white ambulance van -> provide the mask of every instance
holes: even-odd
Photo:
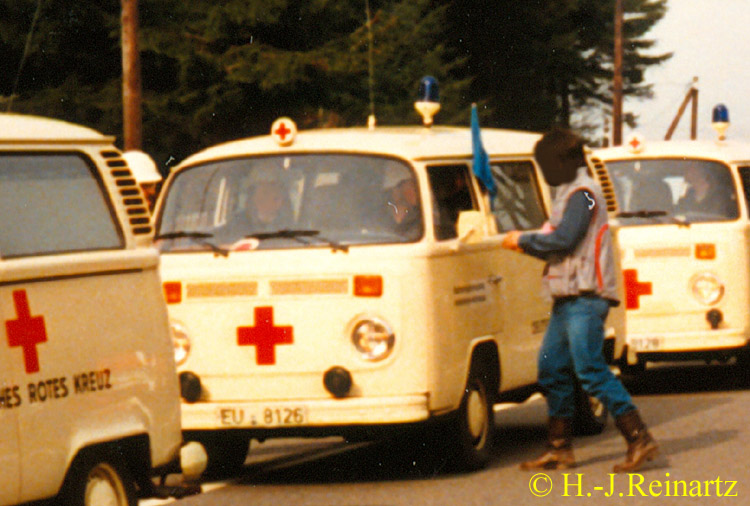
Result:
[[[750,193],[750,143],[724,140],[722,131],[719,139],[706,141],[648,141],[636,135],[623,146],[594,150],[591,159],[601,184],[610,197],[616,196],[616,203],[610,205],[611,219],[617,226],[624,280],[627,333],[627,359],[622,362],[622,371],[636,374],[643,371],[647,362],[685,359],[726,360],[734,356],[744,361],[750,348],[750,286],[748,197]],[[722,119],[721,106],[715,113]],[[720,128],[726,128],[726,121],[720,121]]]
[[[111,138],[84,127],[60,121],[16,114],[0,114],[0,215],[3,223],[0,244],[0,415],[0,506],[57,496],[64,505],[136,505],[137,496],[154,493],[151,475],[177,469],[181,444],[179,390],[168,321],[158,271],[158,252],[152,245],[152,227],[146,205],[130,171]]]
[[[184,401],[182,422],[186,438],[206,445],[209,470],[231,469],[244,463],[251,438],[336,435],[352,438],[374,437],[382,431],[426,427],[445,436],[438,440],[455,467],[478,468],[487,462],[493,437],[493,403],[524,400],[536,389],[537,353],[548,321],[550,304],[539,294],[543,262],[499,248],[504,231],[538,229],[546,219],[546,196],[531,152],[540,135],[495,129],[481,130],[499,192],[491,206],[472,170],[471,129],[434,126],[319,129],[300,132],[289,118],[275,121],[270,135],[243,139],[211,147],[186,159],[170,174],[156,207],[157,241],[161,248],[164,289],[177,346],[175,350]],[[579,410],[582,430],[601,431],[608,413],[585,398]]]

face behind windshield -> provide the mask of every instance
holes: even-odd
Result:
[[[418,185],[412,169],[402,161],[381,157],[357,155],[307,155],[242,158],[215,162],[186,169],[177,175],[168,190],[159,223],[158,235],[181,233],[181,237],[162,240],[160,246],[163,251],[205,250],[207,241],[228,249],[240,249],[239,244],[256,241],[251,249],[295,248],[331,244],[353,245],[413,242],[422,236],[423,224]],[[184,236],[200,234],[201,242]]]
[[[734,220],[738,217],[737,196],[729,170],[726,166],[718,162],[694,159],[643,159],[611,161],[606,164],[611,175],[621,212],[618,216],[624,219],[622,224],[627,225],[662,223],[673,223],[676,219],[690,223],[695,222],[710,222]]]

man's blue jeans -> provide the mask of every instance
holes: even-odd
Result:
[[[539,370],[539,382],[545,393],[550,417],[573,417],[575,409],[575,390],[574,375],[577,376],[583,388],[588,394],[597,398],[604,404],[612,415],[616,417],[635,409],[629,394],[620,381],[610,370],[603,357],[602,350],[604,335],[604,322],[609,310],[608,301],[597,296],[580,296],[558,299],[553,304],[551,318],[539,354],[538,362]]]

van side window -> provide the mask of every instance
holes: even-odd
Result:
[[[456,228],[459,212],[466,210],[472,210],[477,209],[476,200],[473,196],[468,165],[449,165],[445,166],[432,166],[427,168],[430,185],[432,191],[434,231],[437,240],[445,240],[458,237]]]
[[[540,228],[545,220],[545,214],[540,193],[535,176],[533,164],[529,161],[495,162],[490,163],[492,174],[498,190],[497,194],[492,203],[492,211],[495,216],[499,232],[505,232],[511,230],[528,230]]]
[[[51,153],[17,154],[6,152],[0,154],[0,218],[3,224],[0,240],[0,255],[4,258],[94,250],[119,249],[124,248],[124,241],[109,202],[88,160],[76,153]]]
[[[740,166],[739,169],[739,174],[741,179],[747,206],[750,210],[750,166]]]

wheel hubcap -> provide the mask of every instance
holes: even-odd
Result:
[[[84,504],[87,506],[121,506],[126,504],[125,492],[117,473],[109,464],[101,463],[90,472],[85,492],[85,499]]]
[[[475,443],[478,443],[482,440],[485,433],[488,421],[487,418],[487,404],[484,395],[479,391],[474,389],[469,394],[467,400],[467,426],[470,434]]]

